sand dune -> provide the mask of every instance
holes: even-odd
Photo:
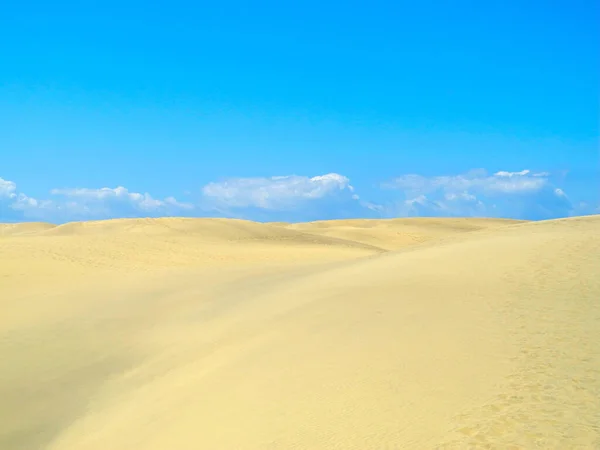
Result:
[[[362,219],[327,221],[294,224],[280,223],[275,224],[289,229],[300,230],[308,233],[341,238],[377,246],[389,250],[395,250],[410,245],[455,234],[523,223],[522,221],[503,219],[467,219],[463,218],[453,219],[418,218],[392,219],[380,220]]]
[[[30,234],[34,234],[54,228],[56,225],[48,223],[40,222],[29,222],[27,223],[0,223],[0,237],[5,236],[26,235]]]
[[[303,224],[261,224],[221,219],[129,219],[50,226],[28,225],[0,235],[0,448],[10,450],[199,449],[343,449],[600,448],[600,216],[530,223],[479,219],[409,219],[385,221],[338,221]]]

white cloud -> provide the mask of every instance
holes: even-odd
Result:
[[[60,198],[53,201],[64,217],[91,218],[128,217],[154,217],[168,215],[184,215],[195,208],[191,204],[179,202],[171,196],[162,200],[156,199],[147,193],[130,192],[127,188],[122,187],[112,188],[104,188],[95,189],[84,188],[68,189],[52,189],[51,194]]]
[[[14,198],[15,195],[16,197],[16,185],[14,182],[6,180],[0,177],[0,199],[10,199]]]
[[[528,170],[517,172],[500,171],[490,176],[483,169],[477,169],[464,174],[449,176],[426,177],[412,174],[398,177],[381,186],[388,189],[398,189],[409,192],[427,193],[441,191],[453,193],[474,190],[490,194],[497,193],[515,193],[534,192],[543,188],[548,182],[548,173],[532,173]]]
[[[194,205],[178,202],[174,197],[168,197],[162,200],[153,198],[150,194],[131,192],[124,187],[92,189],[88,188],[54,189],[50,192],[52,198],[40,200],[30,197],[23,193],[18,191],[15,183],[0,178],[0,221],[42,220],[57,222],[76,220],[105,219],[105,218],[174,215],[183,215],[193,210]]]
[[[546,172],[534,172],[526,170],[516,172],[500,171],[490,175],[484,169],[477,169],[464,174],[428,177],[413,174],[400,176],[382,185],[383,189],[400,190],[404,198],[385,207],[389,214],[404,216],[430,216],[434,215],[459,216],[493,216],[538,219],[566,216],[573,213],[574,209],[564,191],[553,185],[550,174]]]
[[[339,174],[332,173],[313,177],[297,176],[277,176],[266,178],[240,178],[210,183],[201,188],[202,195],[195,204],[180,202],[173,197],[158,199],[147,193],[132,192],[123,186],[96,188],[60,188],[52,189],[48,198],[36,199],[19,192],[14,182],[0,179],[0,197],[2,208],[0,212],[0,221],[41,220],[56,222],[124,217],[148,217],[180,215],[241,217],[259,220],[295,220],[342,217],[360,215],[361,206],[348,178]]]
[[[0,221],[15,221],[24,220],[23,210],[29,207],[34,207],[38,204],[36,200],[18,192],[16,184],[14,182],[0,178]]]
[[[63,196],[67,198],[72,199],[78,204],[84,204],[88,206],[95,205],[113,205],[118,204],[132,208],[141,212],[155,212],[167,208],[172,207],[184,209],[190,209],[194,207],[189,204],[178,202],[174,197],[168,197],[163,200],[154,199],[149,193],[143,193],[129,192],[125,187],[109,188],[104,188],[97,189],[82,188],[70,189],[53,189],[50,194]]]
[[[347,194],[351,198],[357,201],[358,197],[353,193],[354,189],[347,177],[334,173],[313,177],[297,176],[277,176],[266,178],[238,178],[207,184],[202,190],[204,197],[211,203],[218,207],[241,208],[253,207],[268,210],[284,210],[297,208],[301,204],[334,196]]]

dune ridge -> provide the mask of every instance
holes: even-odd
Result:
[[[466,232],[470,232],[512,225],[526,222],[517,220],[481,218],[410,218],[406,219],[358,219],[327,221],[321,221],[291,224],[279,224],[287,228],[324,236],[334,236],[378,246],[387,250],[396,250],[411,245],[450,235]]]
[[[600,236],[600,215],[539,222],[525,222],[490,219],[412,219],[328,221],[303,224],[259,223],[225,219],[125,219],[54,226],[24,225],[0,235],[0,355],[0,448],[10,450],[40,448],[56,450],[85,449],[329,449],[600,448],[600,440]]]
[[[0,223],[0,237],[4,236],[25,235],[30,234],[34,234],[48,230],[56,227],[56,225],[44,222],[27,222],[25,223]]]

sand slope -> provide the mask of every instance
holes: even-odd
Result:
[[[0,449],[242,449],[557,448],[600,448],[600,216],[531,223],[516,223],[478,219],[410,219],[394,221],[340,221],[290,225],[207,219],[122,220],[37,228],[33,233],[0,235]]]

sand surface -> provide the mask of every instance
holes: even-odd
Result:
[[[351,450],[442,449],[600,449],[600,215],[541,222],[470,219],[347,220],[296,224],[266,224],[224,219],[129,219],[81,223],[0,225],[0,449],[5,450],[188,450],[328,449]]]

